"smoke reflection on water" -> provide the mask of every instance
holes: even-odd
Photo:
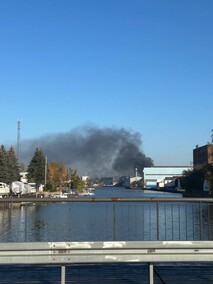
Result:
[[[123,240],[131,240],[135,241],[140,240],[213,240],[213,209],[212,205],[205,203],[201,204],[199,203],[188,203],[184,202],[167,203],[163,202],[83,202],[72,203],[66,202],[29,206],[13,206],[9,208],[0,208],[0,242],[67,241],[100,241]],[[100,188],[96,190],[96,197],[153,197],[157,197],[155,193],[151,192],[147,193],[140,190],[131,190],[119,188]],[[164,197],[180,197],[179,195],[173,194],[157,193]]]

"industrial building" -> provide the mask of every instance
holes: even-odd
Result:
[[[154,167],[145,167],[143,171],[144,175],[144,188],[150,188],[165,187],[167,183],[171,183],[172,181],[181,177],[184,171],[190,170],[190,167],[188,166],[156,166]]]
[[[210,143],[200,147],[196,146],[195,150],[194,148],[193,151],[193,165],[194,169],[199,169],[207,164],[212,164],[213,166],[213,144],[211,143],[210,145]]]

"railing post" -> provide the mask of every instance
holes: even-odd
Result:
[[[200,240],[203,240],[203,229],[202,214],[202,201],[200,201]]]
[[[160,238],[159,225],[159,204],[157,200],[156,205],[156,216],[157,222],[156,220],[157,224],[157,240],[161,239]]]
[[[65,265],[62,265],[61,268],[61,284],[65,284],[66,278],[65,280],[66,269]]]
[[[114,222],[113,227],[113,240],[116,241],[116,212],[115,201],[113,201],[113,224]]]
[[[149,284],[154,284],[154,275],[153,271],[154,271],[153,267],[153,263],[149,263]]]

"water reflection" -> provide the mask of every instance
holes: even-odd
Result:
[[[32,206],[12,206],[8,208],[0,208],[0,242],[7,242],[56,241],[95,241],[118,240],[130,240],[134,241],[141,240],[213,240],[213,206],[209,203],[194,203],[180,202],[170,203],[169,202],[90,202],[66,203],[66,202]]]

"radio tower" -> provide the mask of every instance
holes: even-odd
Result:
[[[17,131],[18,129],[17,134],[17,160],[20,167],[20,162],[21,150],[20,135],[20,130],[21,122],[22,121],[18,120],[18,127]]]

